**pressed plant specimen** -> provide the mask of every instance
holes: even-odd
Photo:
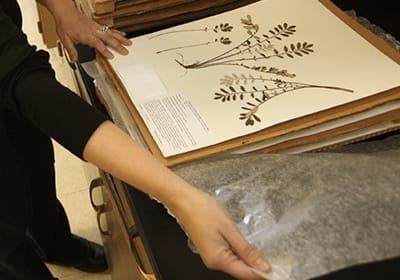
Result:
[[[286,81],[279,79],[266,78],[261,75],[257,77],[251,75],[239,74],[241,75],[234,74],[225,76],[220,81],[223,86],[219,91],[215,93],[214,98],[215,100],[219,100],[223,102],[236,101],[246,101],[246,105],[241,107],[244,112],[240,114],[239,119],[244,120],[246,126],[251,126],[255,124],[255,122],[261,122],[261,118],[256,114],[260,107],[272,98],[293,91],[306,88],[319,88],[349,92],[353,92],[352,90],[333,86],[325,86],[301,83],[298,82]]]
[[[285,70],[280,70],[275,67],[268,67],[264,65],[256,65],[260,61],[264,61],[273,58],[293,58],[297,56],[303,56],[314,52],[312,43],[304,42],[292,43],[284,46],[279,50],[271,43],[274,41],[280,41],[292,35],[296,32],[296,26],[285,23],[278,25],[266,33],[259,35],[260,30],[259,25],[253,23],[250,15],[240,20],[248,36],[242,41],[236,45],[220,54],[208,59],[190,64],[185,64],[177,60],[175,61],[187,69],[199,69],[214,66],[236,66],[245,68],[251,70],[293,78],[296,74],[292,74]]]
[[[234,28],[228,23],[223,23],[216,25],[212,28],[207,27],[195,29],[186,29],[176,30],[159,33],[153,36],[149,37],[149,39],[153,39],[159,37],[175,33],[192,32],[190,33],[197,32],[208,32],[210,31],[217,35],[222,32],[225,33],[231,32]],[[156,54],[182,49],[203,46],[205,46],[216,43],[220,43],[224,45],[228,45],[232,43],[229,37],[224,36],[218,37],[218,36],[212,40],[204,42],[188,45],[169,48],[157,51]]]
[[[297,82],[287,81],[287,79],[296,77],[296,73],[291,73],[285,69],[279,69],[273,66],[268,67],[261,63],[274,58],[283,59],[291,59],[308,55],[314,52],[312,43],[304,42],[290,43],[282,46],[278,49],[273,43],[283,41],[297,32],[295,25],[290,25],[287,23],[279,24],[265,33],[260,34],[260,28],[258,24],[253,23],[251,15],[247,15],[246,17],[241,19],[241,23],[247,35],[244,40],[217,55],[207,59],[190,64],[185,64],[177,60],[174,60],[187,70],[196,69],[201,69],[218,66],[231,66],[244,68],[248,72],[258,72],[257,77],[252,74],[239,74],[225,75],[221,80],[222,87],[214,95],[214,99],[220,101],[225,102],[244,101],[245,105],[241,106],[242,112],[239,116],[239,120],[244,120],[246,126],[253,126],[257,122],[261,122],[261,118],[257,114],[261,106],[274,97],[287,93],[306,88],[321,88],[329,90],[333,90],[349,92],[353,92],[352,90],[334,86],[324,86]],[[225,30],[229,32],[233,29],[228,23],[218,25],[214,28],[214,32]],[[281,78],[272,78],[262,75],[267,75],[280,76]],[[187,31],[206,31],[206,29],[192,29]],[[208,44],[198,44],[185,47],[204,46]],[[226,45],[232,44],[230,40],[226,39]],[[183,32],[186,30],[179,30],[171,32]],[[169,31],[160,35],[166,35],[171,33]],[[166,51],[173,50],[168,48]]]

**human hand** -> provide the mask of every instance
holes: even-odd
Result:
[[[113,58],[113,54],[108,50],[107,45],[122,55],[128,54],[127,46],[131,45],[131,41],[125,38],[126,33],[115,29],[103,27],[85,15],[80,12],[75,8],[68,9],[62,13],[58,13],[54,15],[56,22],[57,32],[64,46],[68,53],[71,62],[75,62],[78,58],[78,53],[75,47],[76,44],[80,43],[94,48],[106,58],[110,59]]]
[[[223,271],[241,280],[259,280],[264,279],[250,268],[265,272],[269,271],[269,266],[260,253],[246,241],[227,212],[220,203],[209,195],[192,186],[163,165],[145,149],[111,122],[103,122],[91,136],[84,149],[83,158],[116,177],[146,193],[151,197],[161,202],[173,213],[193,242],[207,268]]]
[[[263,272],[267,272],[270,270],[269,265],[261,254],[249,243],[245,239],[239,231],[227,212],[215,199],[203,192],[197,190],[197,193],[191,195],[189,199],[183,199],[180,207],[173,213],[176,215],[193,242],[203,261],[208,268],[223,271],[238,279],[245,280],[253,280],[264,279],[251,270],[251,267]]]

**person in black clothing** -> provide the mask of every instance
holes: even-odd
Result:
[[[48,61],[48,53],[28,44],[26,36],[21,30],[21,14],[16,0],[0,0],[0,221],[0,279],[54,279],[43,262],[48,262],[75,267],[82,270],[92,272],[103,271],[108,267],[101,246],[71,233],[65,211],[56,196],[55,186],[53,149],[50,137],[57,141],[78,157],[92,163],[162,202],[179,220],[193,241],[206,265],[210,268],[224,271],[239,279],[260,279],[249,267],[268,272],[269,266],[262,256],[245,240],[221,205],[211,197],[185,182],[161,164],[104,116],[73,93],[56,81],[53,71]],[[106,31],[99,25],[79,12],[71,0],[40,0],[52,13],[56,21],[58,33],[73,62],[79,58],[74,44],[81,43],[95,48],[106,58],[113,58],[108,46],[123,54],[128,53],[124,45],[130,44],[122,32],[112,29]],[[196,216],[192,213],[196,208]]]

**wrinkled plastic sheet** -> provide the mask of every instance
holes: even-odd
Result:
[[[330,152],[294,154],[236,155],[223,155],[194,162],[177,167],[174,171],[188,181],[218,199],[228,210],[244,235],[259,251],[263,253],[272,265],[272,272],[267,279],[285,279],[300,280],[318,276],[352,265],[400,256],[400,178],[400,135],[392,135],[386,139],[355,144]]]

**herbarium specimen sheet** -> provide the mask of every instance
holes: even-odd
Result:
[[[400,69],[399,65],[374,48],[369,42],[361,37],[317,0],[265,0],[235,10],[134,38],[128,57],[117,55],[109,62],[124,85],[130,97],[164,156],[171,156],[216,144],[244,135],[250,134],[271,126],[353,101],[400,85]]]

